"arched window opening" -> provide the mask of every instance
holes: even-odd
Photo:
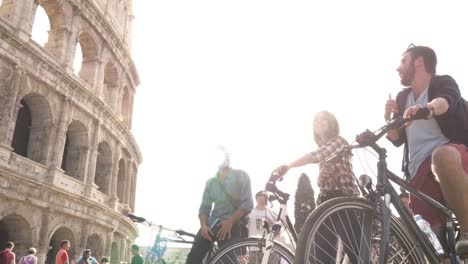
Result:
[[[82,48],[80,43],[77,43],[76,48],[74,60],[73,65],[73,71],[75,74],[75,75],[79,76],[79,73],[82,68],[83,59]]]
[[[96,42],[89,33],[84,32],[79,34],[78,38],[78,42],[76,46],[75,60],[74,69],[76,74],[82,79],[90,85],[94,85],[95,79],[97,75],[98,67],[98,59]]]
[[[31,111],[29,107],[25,101],[21,100],[22,107],[19,109],[14,132],[12,143],[13,152],[24,157],[27,157],[28,151],[28,146],[30,134],[30,129],[32,125],[32,120]]]
[[[8,241],[12,241],[16,244],[13,250],[18,256],[24,254],[28,248],[32,246],[32,229],[29,223],[21,216],[15,214],[7,216],[0,220],[0,245],[5,245]]]
[[[49,18],[44,8],[40,5],[37,6],[37,7],[33,25],[32,34],[31,39],[41,46],[44,47],[48,40],[48,35],[51,28]]]
[[[76,259],[76,253],[75,249],[76,243],[75,237],[73,233],[69,228],[65,227],[62,227],[57,230],[56,230],[51,239],[49,243],[49,250],[47,254],[46,260],[45,264],[55,264],[55,257],[60,248],[60,243],[62,240],[66,240],[70,241],[71,246],[68,252],[69,258],[70,259]]]
[[[50,106],[46,98],[38,94],[28,94],[20,101],[22,105],[18,110],[16,120],[15,129],[13,134],[12,147],[15,153],[28,158],[41,164],[46,165],[50,139],[50,130],[52,125],[52,114]]]
[[[84,124],[79,121],[73,120],[68,127],[62,162],[62,168],[66,174],[80,180],[84,179],[87,158],[88,156],[88,135],[87,130]]]
[[[123,159],[121,159],[119,163],[118,176],[117,196],[118,197],[120,202],[122,203],[126,202],[124,201],[124,197],[126,182],[126,168],[125,163]]]
[[[111,177],[112,167],[112,155],[110,145],[106,142],[101,142],[98,146],[98,155],[97,157],[95,177],[94,180],[100,191],[108,195],[109,193],[109,182]]]
[[[102,258],[103,252],[102,240],[98,234],[94,234],[90,236],[89,236],[87,240],[87,244],[86,247],[87,249],[91,249],[92,255],[95,259],[99,260]]]
[[[119,262],[119,255],[118,246],[116,242],[113,242],[111,248],[110,264],[118,264]]]

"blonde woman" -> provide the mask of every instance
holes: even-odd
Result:
[[[287,165],[283,165],[274,170],[273,174],[280,178],[285,175],[289,169],[303,166],[309,164],[319,164],[319,174],[317,178],[317,184],[320,190],[316,203],[318,205],[332,198],[344,196],[359,196],[359,191],[356,183],[352,165],[352,154],[349,152],[331,159],[331,157],[345,147],[348,143],[344,138],[340,136],[339,124],[335,116],[331,113],[327,111],[321,111],[316,114],[313,121],[313,138],[319,148],[311,152],[307,153],[301,157],[291,162]]]
[[[358,196],[359,192],[352,166],[352,156],[351,152],[346,152],[336,156],[348,143],[344,138],[339,135],[339,127],[338,122],[334,115],[327,111],[321,111],[316,114],[313,121],[313,137],[318,147],[316,150],[308,153],[286,165],[280,166],[273,171],[271,180],[274,181],[284,176],[290,168],[300,167],[309,164],[319,164],[319,174],[317,178],[317,184],[320,190],[315,204],[319,205],[332,198],[348,196]],[[330,241],[317,241],[317,249],[315,257],[321,263],[335,263],[334,256],[336,255],[334,246],[335,242],[329,242],[337,238],[335,233],[330,232],[330,226],[335,226],[338,234],[347,234],[351,231],[354,236],[355,241],[359,241],[359,232],[352,230],[348,230],[340,227],[340,222],[332,218],[329,222],[322,227],[319,232]],[[358,258],[355,254],[358,250],[358,246],[349,236],[343,235],[341,239],[344,245],[344,249],[351,263],[358,263]],[[348,217],[351,224],[351,229],[355,226],[359,226],[355,217]]]

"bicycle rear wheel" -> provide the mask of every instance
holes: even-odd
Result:
[[[380,213],[373,204],[363,198],[345,197],[331,199],[320,206],[309,215],[302,229],[296,251],[295,263],[378,263],[380,255],[380,238],[381,232]],[[418,244],[393,215],[390,224],[389,244],[387,263],[426,263],[424,255]]]
[[[215,252],[209,263],[212,264],[227,264],[240,263],[244,264],[251,263],[262,263],[263,252],[265,251],[265,239],[257,238],[246,238],[226,245]],[[294,264],[294,255],[290,250],[283,245],[275,241],[272,249],[268,263]]]

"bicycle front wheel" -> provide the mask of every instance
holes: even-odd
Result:
[[[352,197],[342,197],[327,201],[312,212],[307,219],[302,229],[299,240],[295,258],[296,263],[378,263],[380,256],[381,225],[380,218],[380,213],[375,206],[365,199]],[[392,216],[390,227],[387,255],[387,263],[427,263],[419,245],[396,218]]]
[[[262,263],[263,255],[265,251],[265,239],[257,238],[247,238],[228,244],[216,251],[209,263],[212,264],[227,264],[240,263],[244,264],[251,263]],[[287,247],[275,241],[274,243],[267,263],[294,264],[294,255]]]

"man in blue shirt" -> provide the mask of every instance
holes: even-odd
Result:
[[[212,245],[213,241],[218,241],[218,246],[220,247],[230,242],[241,238],[241,224],[253,208],[253,202],[249,175],[241,170],[231,169],[230,164],[229,153],[224,153],[223,161],[218,165],[218,171],[215,177],[208,180],[204,190],[201,205],[199,211],[200,230],[197,234],[194,244],[187,258],[187,264],[197,264],[201,263]]]

